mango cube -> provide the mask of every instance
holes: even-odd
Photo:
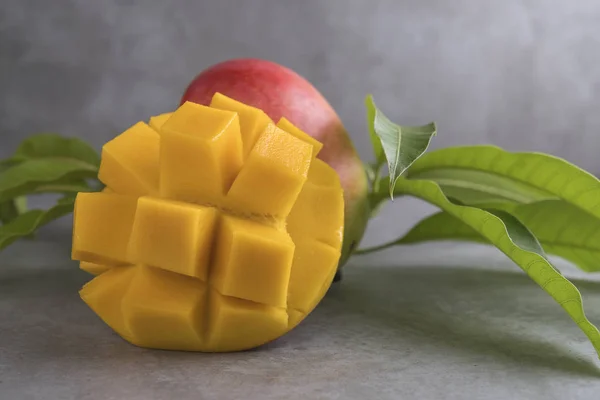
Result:
[[[251,213],[276,218],[285,218],[289,213],[306,179],[310,165],[313,147],[282,130],[270,124],[259,139],[250,153],[242,169],[230,189],[228,197],[233,204]]]
[[[288,316],[285,309],[269,306],[222,295],[212,290],[209,296],[209,329],[208,346],[215,351],[234,351],[257,347],[277,338],[288,330]]]
[[[72,253],[72,258],[77,260],[100,264],[106,263],[120,265],[129,263],[128,252],[128,245],[137,206],[137,198],[118,194],[100,193],[79,193],[75,202],[74,215],[74,229]]]
[[[123,266],[114,268],[96,277],[82,288],[79,293],[83,301],[107,324],[120,335],[127,340],[132,340],[131,332],[126,326],[121,306],[122,300],[127,291],[135,273],[135,268],[131,266]]]
[[[250,106],[216,92],[211,101],[210,106],[217,109],[233,111],[238,113],[240,120],[244,154],[247,155],[253,148],[257,140],[269,123],[272,123],[271,119],[260,109]]]
[[[203,327],[202,310],[204,306],[206,286],[197,280],[182,275],[170,273],[153,267],[139,266],[136,270],[128,291],[122,301],[122,305],[124,322],[134,341],[143,347],[166,349],[176,349],[182,346],[191,349],[202,349],[202,331]]]
[[[155,131],[143,122],[138,122],[126,131],[104,145],[102,149],[102,157],[98,176],[100,181],[118,193],[137,196],[158,194],[159,148],[159,136]]]
[[[172,113],[164,113],[162,114],[150,117],[148,124],[148,125],[158,133],[159,133],[162,127],[167,120],[171,117]]]
[[[221,294],[279,307],[285,307],[287,298],[287,291],[294,249],[294,244],[286,233],[258,223],[225,215],[222,220],[216,246],[215,260],[211,272],[211,283]]]
[[[306,316],[306,314],[294,309],[288,309],[288,316],[289,314],[288,323],[288,329],[292,329],[298,325]]]
[[[291,272],[288,294],[288,305],[292,308],[307,313],[311,309],[314,299],[318,297],[321,291],[322,286],[326,284],[331,272],[332,266],[336,266],[340,256],[340,251],[326,244],[313,240],[296,241],[296,250],[294,256]]]
[[[226,193],[242,165],[242,147],[238,114],[233,112],[214,109],[186,101],[161,127],[160,158],[160,189],[162,197],[200,204],[214,204]]]
[[[321,150],[323,146],[323,144],[303,131],[298,128],[294,125],[288,120],[284,116],[277,122],[277,127],[285,131],[299,139],[309,144],[313,147],[313,151],[312,155],[315,159]]]
[[[135,263],[149,265],[182,274],[206,280],[209,260],[218,213],[216,209],[212,208],[148,197],[141,197],[139,201],[129,246],[129,259]]]
[[[293,238],[314,238],[335,248],[341,246],[343,238],[343,230],[339,226],[339,220],[344,217],[344,201],[337,177],[333,171],[322,160],[316,160],[311,170],[307,181],[302,189],[294,206],[288,217],[288,229]]]

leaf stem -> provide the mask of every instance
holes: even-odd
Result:
[[[395,240],[393,241],[387,242],[383,244],[366,248],[356,250],[353,254],[358,255],[363,255],[382,250],[386,248],[391,247],[397,244]]]
[[[374,173],[375,172],[372,183],[372,192],[376,193],[378,191],[380,183],[380,180],[381,166],[376,165]]]

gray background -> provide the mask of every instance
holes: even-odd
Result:
[[[135,122],[175,107],[188,82],[201,70],[223,59],[248,56],[266,58],[287,65],[312,81],[338,111],[365,159],[371,157],[366,134],[363,101],[365,94],[373,93],[378,104],[395,120],[409,125],[437,120],[440,132],[433,146],[457,144],[491,143],[515,150],[537,150],[561,156],[588,169],[600,172],[600,160],[595,156],[600,143],[600,2],[592,0],[563,1],[555,0],[314,0],[182,1],[2,0],[0,7],[0,156],[5,155],[25,136],[44,129],[87,138],[97,147]]]
[[[365,126],[363,97],[372,92],[376,101],[393,120],[408,125],[436,121],[440,129],[432,147],[489,142],[513,150],[542,151],[561,156],[593,172],[600,172],[600,159],[596,158],[600,124],[600,1],[507,0],[364,0],[130,1],[2,0],[0,4],[0,158],[8,155],[23,138],[38,131],[53,131],[84,138],[97,148],[135,122],[174,108],[189,81],[201,70],[223,59],[248,56],[266,58],[287,65],[311,80],[339,112],[364,160],[371,157]],[[89,278],[68,261],[71,221],[68,217],[43,229],[37,242],[19,242],[0,255],[0,398],[23,399],[169,398],[219,399],[240,398],[387,398],[504,399],[594,399],[600,392],[600,370],[592,348],[569,318],[515,266],[491,248],[460,245],[425,245],[352,259],[345,278],[301,327],[262,351],[214,357],[203,355],[145,351],[129,346],[109,331],[77,298],[77,289]],[[402,233],[433,208],[416,201],[399,200],[372,221],[364,245],[376,243]],[[590,319],[600,322],[600,283],[562,263],[559,267],[582,288]]]

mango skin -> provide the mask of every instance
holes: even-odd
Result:
[[[297,127],[323,144],[323,148],[317,157],[332,167],[338,174],[344,191],[345,213],[345,227],[342,254],[337,268],[343,266],[362,239],[366,228],[370,213],[368,201],[368,182],[364,167],[343,124],[334,109],[312,84],[291,69],[270,61],[250,58],[246,59],[233,59],[216,64],[203,71],[190,83],[181,99],[181,104],[189,101],[204,105],[209,105],[214,94],[218,92],[241,102],[262,109],[274,122],[284,117]]]

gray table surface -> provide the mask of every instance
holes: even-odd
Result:
[[[600,392],[600,365],[591,345],[563,311],[500,253],[487,247],[452,243],[421,245],[390,250],[373,256],[354,257],[341,283],[334,286],[314,313],[294,331],[259,350],[230,354],[209,354],[145,350],[126,343],[99,320],[78,297],[77,291],[90,277],[69,260],[71,221],[67,217],[43,230],[36,241],[19,243],[0,254],[0,400],[93,399],[369,399],[597,399]],[[600,322],[600,279],[580,273],[566,263],[556,261],[565,274],[575,280],[583,294],[590,319]],[[419,216],[407,213],[406,224]],[[381,221],[375,220],[371,231],[375,232]]]

